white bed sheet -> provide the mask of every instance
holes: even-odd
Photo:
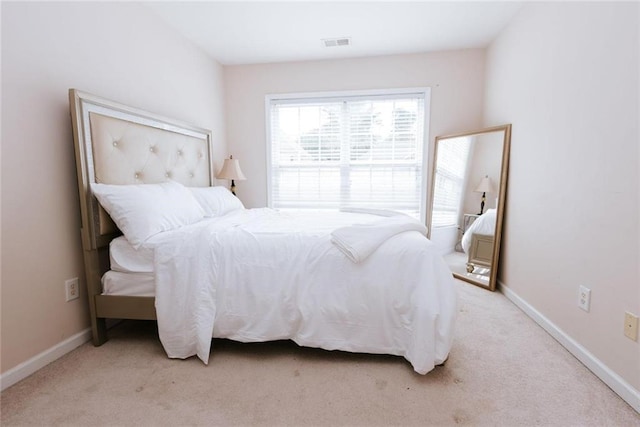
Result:
[[[155,294],[155,275],[152,273],[130,273],[114,271],[110,270],[105,273],[102,278],[103,294],[108,295],[133,296],[148,296],[153,297]]]
[[[410,361],[415,371],[424,374],[446,360],[451,347],[456,307],[456,296],[452,275],[444,261],[424,235],[415,231],[405,232],[390,238],[361,263],[351,262],[331,241],[331,231],[342,226],[379,220],[378,216],[350,213],[294,214],[280,213],[267,208],[242,210],[152,237],[145,245],[155,251],[156,305],[160,338],[169,357],[184,358],[197,355],[207,364],[212,336],[247,342],[291,339],[300,345],[334,350],[401,355]]]
[[[462,240],[462,246],[465,253],[469,253],[473,233],[494,236],[496,225],[496,209],[488,209],[485,213],[476,219],[463,235]]]

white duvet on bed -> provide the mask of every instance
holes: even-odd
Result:
[[[462,246],[465,253],[469,253],[473,233],[494,236],[496,225],[496,209],[488,209],[484,214],[477,218],[465,232],[462,238]]]
[[[417,372],[425,374],[447,358],[452,342],[452,331],[456,310],[456,296],[451,272],[441,257],[422,233],[415,231],[404,232],[391,237],[362,262],[353,263],[331,241],[331,232],[339,227],[379,220],[377,216],[350,213],[296,214],[281,213],[270,209],[247,209],[152,237],[148,243],[155,250],[156,306],[160,338],[169,358],[185,358],[196,355],[204,362],[208,362],[212,336],[247,342],[291,339],[300,345],[356,352],[393,354],[406,357]]]

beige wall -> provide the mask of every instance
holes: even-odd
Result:
[[[484,84],[484,49],[474,49],[461,51],[349,59],[225,67],[225,84],[227,123],[227,137],[230,153],[240,160],[247,180],[237,183],[238,195],[248,207],[261,207],[267,204],[266,167],[265,95],[269,94],[418,87],[431,87],[431,114],[429,142],[431,154],[434,136],[478,128],[481,124]]]
[[[511,166],[508,192],[501,278],[504,284],[633,387],[640,391],[640,344],[623,336],[623,317],[626,310],[640,315],[639,238],[639,75],[639,5],[635,3],[538,3],[527,5],[487,50],[486,121],[491,122],[513,122]],[[591,310],[588,314],[577,307],[579,284],[591,288]]]
[[[65,302],[64,279],[83,276],[78,198],[72,137],[68,105],[68,88],[76,88],[214,130],[214,158],[218,166],[227,150],[224,138],[222,67],[161,22],[143,6],[127,3],[10,3],[2,2],[2,300],[1,305],[2,373],[55,345],[89,326],[86,296],[82,288],[80,300]]]
[[[481,200],[482,193],[475,192],[475,190],[483,178],[488,174],[497,192],[492,192],[486,193],[485,202],[483,213],[489,209],[497,207],[497,199],[501,176],[502,158],[504,142],[503,143],[504,133],[489,133],[479,135],[476,139],[470,159],[471,165],[464,193],[462,214],[468,213],[476,214],[480,212]],[[462,215],[460,224],[462,224]]]

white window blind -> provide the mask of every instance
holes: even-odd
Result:
[[[380,95],[349,97],[313,98],[271,100],[269,105],[270,125],[270,161],[269,172],[270,206],[279,209],[329,209],[362,208],[389,209],[419,217],[422,193],[422,168],[424,109],[425,98],[424,93]]]
[[[457,225],[462,202],[463,188],[466,176],[467,162],[470,150],[471,142],[471,138],[456,138],[444,142],[440,142],[438,146],[437,157],[437,165],[435,173],[435,181],[432,220],[432,227],[438,227],[453,226]]]

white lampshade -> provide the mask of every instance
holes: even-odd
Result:
[[[247,180],[241,169],[238,160],[233,159],[231,155],[229,159],[225,159],[221,171],[217,174],[216,178],[222,179],[237,180]]]
[[[474,191],[477,192],[489,193],[493,193],[495,192],[495,188],[490,178],[489,178],[487,174],[484,178],[482,178],[479,184]]]

